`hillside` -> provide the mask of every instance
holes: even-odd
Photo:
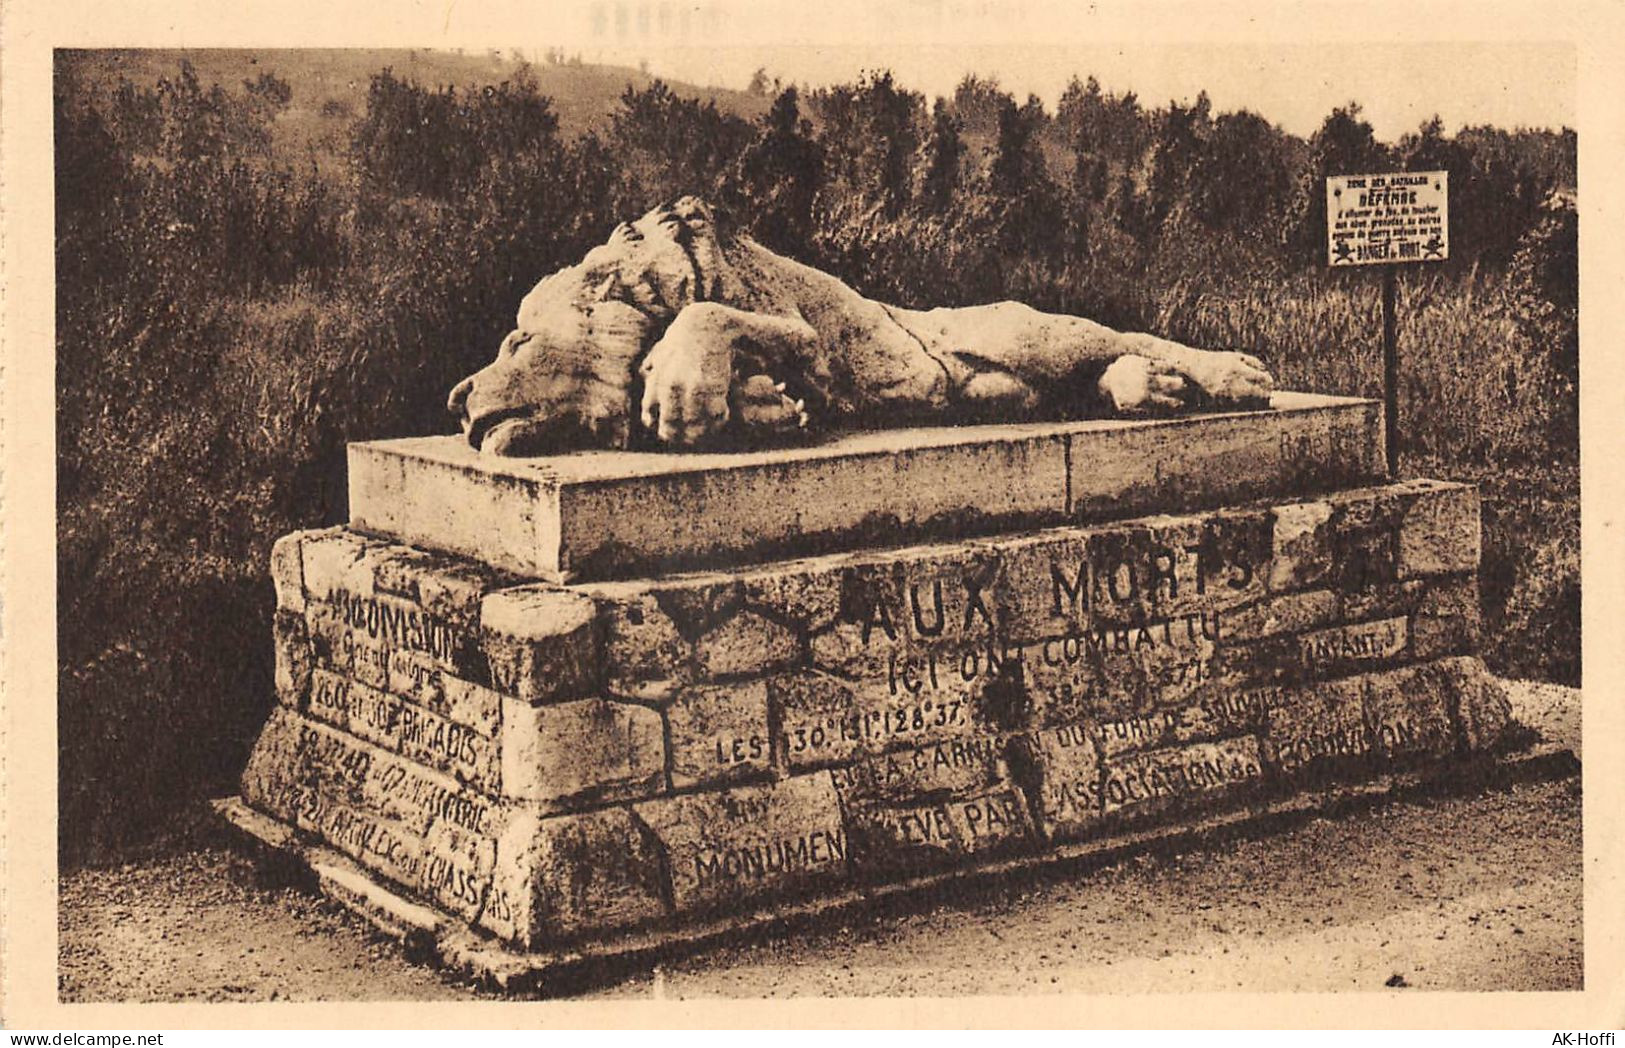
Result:
[[[177,73],[183,58],[191,63],[200,82],[234,89],[266,72],[287,82],[292,92],[291,104],[275,119],[274,138],[275,151],[284,158],[311,156],[325,169],[330,158],[344,149],[351,120],[365,112],[370,78],[384,68],[427,88],[493,85],[516,75],[522,63],[508,56],[413,49],[146,49],[65,52],[59,59],[59,69],[70,71],[92,90],[111,92],[122,78],[145,89]],[[656,78],[630,67],[546,62],[528,67],[542,94],[550,98],[565,137],[606,127],[626,88],[645,90]],[[720,111],[753,120],[766,111],[770,99],[742,91],[665,81],[676,95],[715,103]]]

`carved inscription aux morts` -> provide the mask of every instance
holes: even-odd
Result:
[[[1025,664],[1060,668],[1108,657],[1188,648],[1189,659],[1170,659],[1160,668],[1170,686],[1188,685],[1211,676],[1208,657],[1220,638],[1220,622],[1219,595],[1235,598],[1258,586],[1259,573],[1244,549],[1222,551],[1210,542],[1178,546],[1154,544],[1119,556],[1050,556],[1042,573],[1025,572],[1005,590],[982,568],[967,568],[957,575],[907,583],[893,596],[876,592],[855,613],[862,647],[884,644],[886,693],[904,700],[932,693],[962,694],[977,681],[1012,676]],[[952,703],[929,708],[918,706],[891,711],[903,719],[895,726],[877,712],[874,721],[837,725],[844,737],[869,739],[878,734],[905,734],[957,716]]]
[[[1016,625],[1061,630],[1068,624],[1109,610],[1174,604],[1182,599],[1208,597],[1211,592],[1239,593],[1254,586],[1258,571],[1246,548],[1221,549],[1217,543],[1205,541],[1180,545],[1153,544],[1136,551],[1048,557],[1046,581],[1023,580],[1028,592],[1017,593],[1012,608],[999,599],[994,573],[983,565],[967,565],[946,581],[942,576],[908,583],[895,598],[882,591],[868,592],[852,617],[861,627],[861,640],[867,645],[879,630],[894,643],[905,635],[923,641],[998,633]],[[1035,621],[1000,621],[1015,616]]]

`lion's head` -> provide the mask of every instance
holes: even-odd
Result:
[[[688,196],[616,228],[606,243],[590,251],[581,262],[544,278],[521,302],[515,330],[504,339],[493,362],[453,388],[447,403],[472,445],[486,452],[508,455],[540,454],[586,446],[627,446],[634,429],[634,400],[638,362],[685,305],[715,298],[727,268],[715,217],[703,201]]]

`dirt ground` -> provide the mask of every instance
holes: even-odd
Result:
[[[1582,971],[1580,783],[1577,779],[1517,784],[1476,796],[1416,798],[1337,819],[1315,818],[1276,836],[1218,842],[1176,856],[1138,856],[1078,876],[1040,875],[817,932],[714,950],[586,993],[586,997],[684,997],[1082,993],[1184,990],[1322,991],[1412,987],[1426,990],[1579,989]],[[207,847],[181,856],[68,874],[61,885],[59,990],[68,1001],[453,1000],[490,996],[416,962],[335,905],[294,889],[262,887],[254,865],[229,847]]]

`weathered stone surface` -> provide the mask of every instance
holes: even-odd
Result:
[[[1421,577],[1343,592],[1338,595],[1338,618],[1348,623],[1405,616],[1411,619],[1411,651],[1416,657],[1425,658],[1469,650],[1476,642],[1481,617],[1476,574],[1467,573]]]
[[[306,618],[283,622],[281,614],[277,619],[279,694],[302,695],[308,691],[309,668],[318,667],[386,692],[488,736],[494,735],[499,714],[499,696],[493,689],[453,673],[446,659],[422,648],[426,633],[412,633],[403,647],[392,644],[387,638],[373,639],[364,628],[349,628],[332,605],[311,603]],[[447,637],[432,642],[434,653],[459,652],[458,658],[466,661],[468,647]],[[283,692],[283,661],[294,692]],[[308,632],[309,640],[301,649],[296,638]],[[297,691],[300,679],[307,681],[302,692]],[[307,665],[301,672],[300,659]]]
[[[1382,472],[1376,406],[1368,401],[1280,392],[1275,410],[1173,419],[1111,420],[1014,426],[978,426],[855,434],[808,447],[733,455],[609,452],[526,460],[481,456],[457,437],[415,438],[350,445],[351,525],[417,545],[482,559],[500,568],[553,581],[615,578],[712,562],[741,564],[812,547],[855,548],[882,534],[892,540],[991,532],[1015,524],[1042,525],[1144,512],[1178,512],[1268,495],[1285,495],[1377,480]]]
[[[1512,706],[1506,690],[1499,681],[1488,673],[1479,659],[1472,656],[1442,660],[1437,664],[1438,672],[1450,678],[1455,701],[1453,708],[1461,745],[1469,751],[1493,750],[1500,745],[1512,723]]]
[[[1350,591],[1393,582],[1398,578],[1398,519],[1402,510],[1403,485],[1357,493],[1343,492],[1331,498],[1333,510],[1329,524],[1333,563],[1331,582],[1338,589]]]
[[[540,948],[592,932],[640,924],[669,914],[659,857],[648,834],[626,808],[614,808],[585,813],[541,818],[529,813],[512,819],[496,846],[496,873],[491,895],[478,923],[501,937],[526,948]]]
[[[998,551],[970,544],[946,544],[934,547],[888,550],[881,553],[832,559],[815,567],[831,576],[840,591],[835,616],[811,633],[813,660],[825,668],[855,676],[873,667],[875,660],[894,653],[911,655],[955,645],[982,644],[1005,631],[991,592],[998,565]]]
[[[1338,594],[1325,588],[1275,596],[1247,605],[1230,609],[1219,615],[1219,634],[1226,640],[1250,641],[1283,634],[1293,634],[1319,630],[1337,623],[1342,617],[1342,603]]]
[[[407,700],[436,712],[444,712],[442,695],[443,679],[457,679],[436,665],[435,661],[422,653],[397,649],[388,651],[383,657],[382,663],[368,666],[358,678]]]
[[[1331,581],[1335,587],[1350,592],[1418,576],[1475,570],[1478,562],[1478,502],[1475,490],[1463,485],[1431,480],[1409,480],[1383,486],[1340,491],[1325,497],[1332,510],[1327,524],[1332,560]]]
[[[778,675],[766,681],[769,703],[777,712],[779,723],[779,750],[781,763],[793,773],[850,760],[870,750],[883,748],[882,741],[869,730],[882,714],[878,711],[866,716],[858,707],[858,700],[851,683],[815,670]]]
[[[245,795],[252,803],[316,835],[367,866],[468,921],[474,921],[484,904],[494,862],[494,838],[503,830],[506,814],[491,798],[472,791],[450,777],[336,729],[286,712],[272,718],[245,779]]]
[[[442,623],[463,634],[478,626],[481,600],[485,592],[511,586],[517,581],[480,561],[421,550],[346,529],[306,532],[299,546],[306,599],[335,603],[382,598],[388,606],[410,608],[429,620]]]
[[[845,806],[906,805],[933,798],[970,796],[1009,784],[1009,774],[1004,755],[1006,737],[998,734],[980,734],[867,757],[833,774]]]
[[[1411,620],[1411,646],[1413,655],[1421,659],[1460,654],[1470,654],[1478,650],[1482,625],[1477,574],[1432,578],[1425,583]]]
[[[1261,598],[1271,555],[1272,521],[1265,510],[1228,510],[1199,517],[1150,517],[1121,524],[1037,536],[1006,545],[999,539],[985,543],[1001,553],[1002,567],[994,587],[1004,618],[1000,635],[1021,643],[1088,629],[1094,623],[1135,624],[1219,611]]]
[[[265,729],[244,777],[244,796],[252,804],[324,840],[367,866],[466,920],[474,921],[484,903],[494,861],[494,838],[502,829],[507,815],[488,797],[472,792],[453,779],[349,735],[279,708]]]
[[[482,565],[413,549],[341,529],[307,533],[299,545],[306,596],[306,616],[319,664],[347,673],[377,688],[392,687],[391,678],[442,670],[483,683],[489,672],[477,642],[482,593],[512,581]]]
[[[459,630],[470,630],[479,624],[485,595],[493,590],[510,586],[519,581],[487,567],[483,562],[391,544],[370,556],[375,592],[395,595],[409,600],[429,617],[453,623]]]
[[[531,703],[557,702],[591,694],[602,676],[602,659],[595,602],[582,595],[550,587],[537,586],[506,589],[485,595],[480,606],[481,646],[488,661],[491,681],[498,691]]]
[[[352,528],[389,536],[400,541],[456,554],[536,578],[538,550],[558,543],[556,495],[543,475],[517,467],[513,460],[479,459],[463,440],[447,437],[349,444],[348,451],[348,495]]]
[[[404,660],[471,679],[484,677],[489,673],[477,644],[478,636],[474,629],[428,615],[411,603],[392,596],[362,596],[339,587],[328,592],[333,599],[312,599],[307,605],[306,619],[317,664],[350,674],[378,688],[388,687],[392,663]]]
[[[1252,641],[1227,638],[1216,649],[1209,663],[1213,687],[1267,686],[1285,684],[1316,677],[1316,670],[1302,662],[1301,635],[1281,634]]]
[[[387,541],[342,528],[331,528],[305,534],[298,546],[301,560],[301,571],[306,599],[329,601],[335,590],[366,596],[373,594],[373,576],[368,554],[386,547]]]
[[[439,824],[479,837],[494,838],[501,830],[505,810],[495,800],[445,774],[326,725],[301,717],[296,722],[299,751],[289,769],[296,769],[299,784],[338,799],[366,813],[399,824],[418,836],[426,836]]]
[[[313,670],[308,711],[312,717],[345,730],[384,749],[448,773],[480,790],[496,793],[499,786],[498,743],[468,725],[456,723],[388,693],[324,669]]]
[[[861,872],[869,874],[905,873],[959,861],[971,856],[1013,851],[1033,846],[1038,839],[1021,790],[1007,783],[972,795],[926,799],[913,803],[860,808],[853,817],[854,865]]]
[[[481,735],[493,737],[497,734],[500,722],[503,697],[493,689],[443,673],[435,676],[432,687],[421,687],[416,693],[404,692],[392,678],[391,690],[415,699],[427,708],[451,721],[471,727]]]
[[[1413,580],[1383,583],[1360,589],[1338,592],[1338,617],[1345,622],[1355,622],[1412,615],[1420,605],[1424,590],[1433,584],[1433,580]]]
[[[1109,758],[1123,754],[1224,737],[1259,732],[1264,726],[1267,712],[1285,691],[1276,685],[1256,688],[1215,688],[1199,702],[1156,710],[1139,716],[1102,721],[1094,726],[1101,754]]]
[[[809,643],[811,663],[819,669],[855,678],[873,676],[882,672],[882,667],[895,660],[897,646],[875,622],[856,624],[849,622],[837,622],[828,628],[811,635]]]
[[[521,585],[486,568],[339,529],[299,534],[274,551],[277,708],[243,773],[243,796],[256,807],[324,841],[438,908],[521,945],[544,946],[669,917],[835,887],[854,875],[879,878],[1106,831],[1112,824],[1236,803],[1271,785],[1287,789],[1501,745],[1511,716],[1505,697],[1471,654],[1479,636],[1477,494],[1463,486],[1415,481],[1291,502],[854,553],[643,580]]]
[[[1101,789],[1105,816],[1125,818],[1149,817],[1176,809],[1209,808],[1229,799],[1258,791],[1264,785],[1262,756],[1257,738],[1250,735],[1110,758],[1105,763]]]
[[[1020,777],[1028,784],[1041,831],[1051,840],[1079,838],[1093,832],[1103,816],[1102,767],[1095,726],[1086,720],[1029,733],[1015,740],[1010,756]]]
[[[1197,561],[1194,589],[1182,585],[1181,592],[1186,604],[1162,604],[1166,614],[1181,611],[1219,611],[1263,599],[1267,593],[1274,549],[1275,518],[1266,506],[1222,508],[1205,516],[1199,549],[1195,551]]]
[[[595,698],[538,706],[519,700],[504,698],[500,741],[501,789],[504,796],[540,803],[549,810],[653,796],[665,789],[666,755],[660,713],[643,707]]]
[[[1201,560],[1203,517],[1144,517],[1127,525],[1095,530],[1089,539],[1091,613],[1112,622],[1142,621],[1155,615],[1169,603],[1194,594],[1210,569]]]
[[[842,590],[841,577],[837,567],[843,558],[837,555],[784,563],[782,571],[758,571],[746,576],[744,583],[746,599],[751,605],[766,609],[786,621],[794,623],[805,632],[815,631],[831,623],[840,613]]]
[[[1089,604],[1092,615],[1114,622],[1138,622],[1183,609],[1200,592],[1206,595],[1206,577],[1214,570],[1203,555],[1204,520],[1199,517],[1155,517],[1092,532],[1088,542]]]
[[[1001,637],[1023,644],[1088,631],[1100,624],[1135,625],[1219,613],[1256,604],[1265,596],[1265,584],[1272,572],[1275,523],[1265,509],[1228,510],[1203,517],[1156,517],[1088,529],[1060,529],[1011,540],[983,540],[1000,557],[1000,569],[993,588],[1001,615]]]
[[[595,599],[602,636],[602,652],[606,687],[617,695],[634,695],[653,687],[669,694],[674,685],[694,679],[693,646],[646,582],[584,586],[576,591]]]
[[[611,677],[605,684],[605,692],[608,697],[620,701],[628,701],[652,707],[660,707],[669,703],[682,686],[673,680],[633,681]]]
[[[940,546],[808,559],[738,573],[685,576],[654,582],[600,583],[575,588],[600,603],[610,694],[658,704],[668,702],[683,684],[714,674],[745,676],[777,671],[793,656],[791,627],[751,609],[758,595],[795,606],[789,595],[811,587],[824,622],[807,641],[812,664],[862,693],[885,683],[886,699],[939,691],[941,701],[977,703],[992,677],[1012,678],[1018,664],[1043,723],[1062,723],[1080,716],[1127,716],[1197,698],[1228,676],[1214,665],[1215,647],[1246,647],[1256,640],[1324,630],[1351,616],[1407,617],[1421,605],[1422,593],[1392,576],[1392,552],[1402,511],[1432,491],[1414,483],[1326,496],[1327,501],[1282,507],[1233,509],[1197,517],[1169,517]],[[1235,683],[1332,674],[1398,657],[1400,651],[1361,656],[1361,637],[1326,634],[1283,651],[1278,645],[1257,648],[1259,675],[1237,674]],[[1464,623],[1441,620],[1418,655],[1463,649]],[[1280,590],[1309,580],[1358,582],[1355,589]],[[1095,640],[1104,646],[1099,659],[1067,658],[1068,643],[1085,652]],[[1073,636],[1043,633],[1051,625],[1082,623],[1087,629]],[[1229,665],[1247,667],[1247,653],[1225,653]],[[1269,664],[1282,660],[1299,665],[1290,675]],[[1278,557],[1296,564],[1285,575],[1275,570]],[[1314,665],[1301,666],[1305,649]]]
[[[240,779],[242,796],[248,804],[291,824],[295,822],[301,785],[300,726],[302,719],[285,707],[280,705],[273,709],[256,742]]]
[[[1018,662],[1005,660],[1005,654],[975,646],[950,644],[915,652],[874,653],[873,662],[847,665],[857,673],[851,678],[841,678],[845,690],[826,689],[820,693],[826,700],[840,699],[848,704],[832,723],[823,718],[822,727],[868,753],[981,731],[998,730],[1019,721],[1024,715],[1023,696],[1017,684]],[[801,750],[795,731],[805,725],[810,740],[820,726],[819,720],[806,721],[791,706],[784,715],[783,727],[794,739],[787,752],[793,757]]]
[[[1390,760],[1406,760],[1422,757],[1447,755],[1454,749],[1455,741],[1449,707],[1460,682],[1434,662],[1387,672],[1367,675],[1362,680],[1367,716],[1378,751]]]
[[[310,686],[313,656],[305,620],[301,614],[278,607],[273,617],[274,680],[277,697],[282,704],[298,709],[303,706]]]
[[[414,830],[326,790],[324,782],[292,786],[284,796],[289,807],[286,820],[413,893],[470,922],[476,919],[485,900],[494,857],[494,841],[459,829],[449,822],[435,823],[426,830]]]
[[[296,813],[296,824],[300,829],[315,835],[360,863],[402,886],[419,888],[424,868],[425,843],[423,839],[404,830],[390,820],[381,818],[314,790],[306,790],[301,797],[301,805]]]
[[[740,787],[660,799],[635,805],[633,810],[657,841],[669,876],[676,910],[687,912],[784,893],[833,888],[848,879],[848,842],[834,785],[829,772],[816,772],[761,786]]]
[[[1297,638],[1300,665],[1311,675],[1330,676],[1337,670],[1366,668],[1382,665],[1407,651],[1409,644],[1409,622],[1404,616],[1362,623],[1348,624],[1302,634]]]
[[[1322,583],[1333,569],[1330,522],[1333,507],[1326,501],[1314,501],[1273,506],[1274,526],[1272,536],[1272,550],[1267,585],[1273,593],[1311,587]]]
[[[1367,714],[1359,678],[1317,683],[1279,690],[1267,708],[1268,726],[1263,738],[1263,754],[1269,765],[1290,782],[1370,773],[1375,744]]]
[[[481,599],[480,620],[485,630],[518,639],[531,640],[550,639],[575,636],[580,628],[594,619],[596,610],[591,601],[583,596],[557,587],[536,585],[511,588],[484,595]]]
[[[430,899],[468,923],[476,922],[487,903],[495,866],[496,842],[489,837],[463,831],[448,823],[438,823],[431,827],[424,841],[422,869],[417,887]]]
[[[554,581],[601,579],[727,559],[737,563],[822,544],[835,549],[849,535],[926,534],[977,522],[983,530],[1020,520],[1054,521],[1064,517],[1066,432],[1058,427],[979,427],[859,434],[804,448],[731,455],[616,452],[532,460],[483,457],[458,438],[416,438],[350,445],[351,525],[424,546],[485,558],[501,568]]]
[[[1403,515],[1398,541],[1400,577],[1477,571],[1481,553],[1480,502],[1476,488],[1435,482],[1436,486],[1414,501]]]
[[[368,636],[364,625],[358,629],[350,627],[335,605],[319,602],[308,606],[306,623],[314,665],[382,688],[389,687],[388,663],[395,650],[388,643]],[[429,664],[437,671],[444,665],[429,655]]]
[[[939,551],[912,549],[896,552],[896,559],[855,561],[841,568],[842,600],[836,621],[809,637],[812,666],[849,682],[853,696],[853,733],[868,741],[884,738],[904,745],[947,729],[950,735],[1000,723],[998,685],[1012,678],[1018,653],[996,640],[1001,628],[991,588],[998,564],[991,550],[949,546]]]
[[[1475,572],[1435,577],[1406,585],[1418,585],[1421,592],[1414,614],[1420,617],[1436,616],[1441,617],[1462,617],[1479,618],[1481,607],[1479,575]]]
[[[1373,402],[1276,394],[1272,401],[1277,410],[1265,415],[1242,413],[1177,419],[1162,427],[1128,426],[1104,427],[1086,443],[1074,438],[1070,456],[1074,516],[1191,510],[1263,497],[1311,493],[1375,481],[1383,475],[1377,408]]]
[[[1131,626],[1100,625],[1084,635],[1056,638],[1028,647],[1024,666],[1026,691],[1031,707],[1031,723],[1036,726],[1055,726],[1086,718],[1121,719],[1189,701],[1208,688],[1215,677],[1219,622],[1214,616],[1188,612],[1177,617],[1163,618]]]
[[[1037,839],[1024,798],[1012,780],[1003,756],[1004,740],[999,735],[980,735],[872,758],[833,773],[852,838],[853,863],[860,871],[877,872],[903,871],[948,862],[965,856],[1020,847]]]
[[[432,907],[419,904],[345,859],[330,852],[309,856],[309,868],[322,895],[339,902],[345,909],[360,916],[391,940],[405,941],[415,934],[432,936],[440,934],[447,926],[446,916]]]
[[[697,666],[702,675],[711,679],[757,675],[788,666],[797,661],[801,653],[800,640],[788,627],[749,610],[742,610],[703,634],[695,643]]]
[[[769,722],[768,681],[759,680],[728,684],[688,686],[679,692],[665,711],[669,727],[671,784],[677,789],[747,781],[772,771],[773,756]]]
[[[1413,620],[1411,652],[1415,658],[1424,659],[1465,653],[1477,650],[1479,642],[1479,619],[1476,613],[1469,616],[1419,616]]]
[[[928,661],[895,660],[888,669],[876,671],[890,678],[850,681],[814,670],[782,674],[768,679],[770,699],[777,713],[781,762],[791,770],[825,766],[859,756],[992,731],[1023,716],[1019,691],[1010,679],[985,675],[985,652],[937,665],[934,685]]]
[[[270,573],[274,587],[277,609],[299,614],[304,613],[306,600],[301,545],[307,536],[319,536],[325,533],[319,531],[299,531],[282,536],[273,543],[270,558]]]
[[[991,586],[991,600],[1007,640],[1019,644],[1086,631],[1091,619],[1093,580],[1090,571],[1090,537],[1095,531],[1083,528],[1058,528],[1032,535],[984,540],[985,545],[994,550],[1000,566]]]

